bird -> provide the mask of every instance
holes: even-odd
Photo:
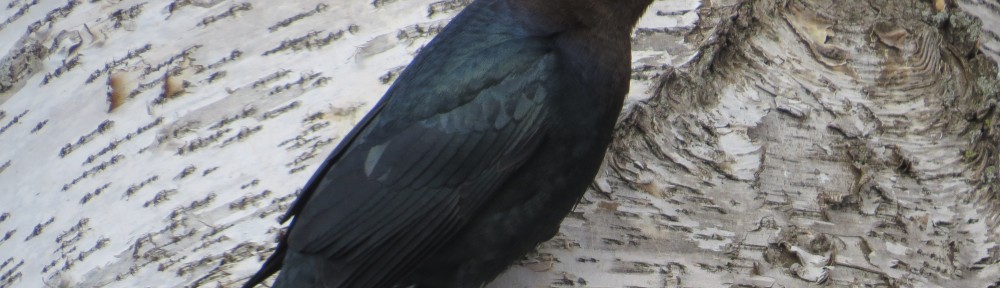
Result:
[[[556,236],[563,218],[570,213],[596,176],[613,138],[614,128],[629,89],[631,69],[631,33],[652,0],[475,0],[458,13],[413,59],[367,115],[342,139],[305,185],[282,219],[291,221],[273,253],[243,287],[252,288],[277,272],[273,287],[482,287],[542,242]]]

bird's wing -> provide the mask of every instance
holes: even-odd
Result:
[[[433,58],[456,55],[447,51],[428,51],[425,58],[415,60],[357,132],[333,163],[327,163],[322,179],[315,177],[304,192],[288,240],[288,248],[301,253],[320,255],[328,260],[325,274],[328,287],[378,287],[392,285],[455,233],[480,204],[493,196],[507,176],[522,165],[542,140],[548,111],[546,83],[553,74],[555,59],[545,39],[523,38],[504,41],[484,47],[480,52],[491,59],[467,57]]]

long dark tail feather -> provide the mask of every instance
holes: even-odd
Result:
[[[261,269],[248,280],[241,288],[252,288],[259,284],[282,268],[284,259],[287,251],[287,243],[284,241],[280,241],[275,251],[264,263]]]

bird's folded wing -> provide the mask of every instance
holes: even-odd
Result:
[[[288,244],[291,251],[322,256],[328,261],[326,284],[330,287],[375,287],[392,285],[455,233],[480,204],[494,196],[507,176],[520,167],[543,139],[548,107],[546,84],[555,67],[554,58],[541,39],[522,39],[503,42],[486,48],[482,53],[498,59],[453,59],[433,61],[415,61],[409,68],[420,72],[409,76],[405,71],[397,83],[404,83],[391,88],[377,109],[360,127],[335,163],[326,163],[327,171],[320,171],[308,186],[315,190],[304,190],[301,208],[289,233]],[[437,63],[433,68],[421,63]]]

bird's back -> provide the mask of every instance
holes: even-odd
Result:
[[[627,20],[624,27],[587,26],[573,13],[529,7],[524,0],[479,0],[467,7],[414,59],[368,116],[340,144],[312,178],[288,214],[295,217],[277,250],[245,287],[251,287],[281,268],[275,287],[390,287],[416,284],[431,287],[476,287],[489,281],[520,256],[554,235],[563,217],[572,209],[598,170],[627,90],[629,71],[629,32],[636,19]],[[631,4],[644,9],[650,0],[626,0]],[[610,0],[594,0],[585,2],[615,2]]]

